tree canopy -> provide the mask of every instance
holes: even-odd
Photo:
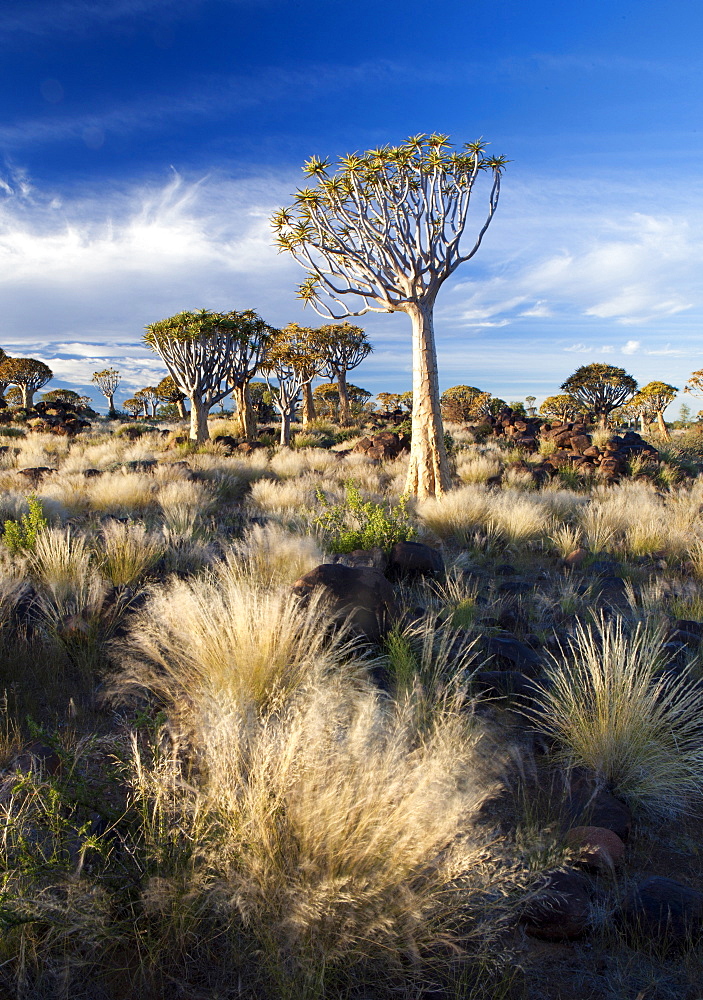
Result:
[[[574,420],[579,412],[583,407],[573,396],[568,393],[564,393],[547,397],[543,402],[539,408],[539,413],[546,418],[550,418],[557,419],[564,422]]]
[[[572,396],[585,408],[594,412],[603,424],[612,410],[621,405],[634,395],[638,388],[636,380],[622,368],[601,363],[593,363],[577,369],[561,386],[562,391]]]
[[[45,363],[33,358],[6,358],[0,364],[0,383],[15,385],[21,390],[23,407],[32,407],[34,394],[53,378],[53,372]]]

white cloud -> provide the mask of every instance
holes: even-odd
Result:
[[[638,340],[629,340],[621,347],[621,353],[625,355],[631,355],[636,354],[640,349],[642,343]]]

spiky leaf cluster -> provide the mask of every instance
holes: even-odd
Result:
[[[94,373],[91,380],[100,390],[102,394],[109,398],[113,395],[121,381],[121,376],[118,370],[113,368],[108,368]]]
[[[497,205],[504,157],[486,155],[484,142],[466,143],[459,151],[452,147],[447,136],[420,134],[397,146],[387,146],[341,157],[335,169],[327,161],[313,157],[303,168],[312,185],[298,190],[293,206],[279,210],[271,220],[280,252],[289,252],[308,272],[298,291],[299,297],[321,315],[334,318],[374,311],[397,311],[421,301],[432,302],[442,282],[477,250]],[[471,196],[476,179],[484,171],[492,176],[488,215],[472,247],[460,246],[468,216]]]
[[[165,403],[177,403],[185,400],[185,395],[179,388],[171,375],[167,375],[161,380],[156,387],[156,392],[158,400]]]
[[[563,393],[547,397],[540,406],[539,412],[543,417],[558,419],[562,421],[573,421],[582,408],[582,406],[574,397],[567,393]]]
[[[41,361],[30,358],[6,358],[0,364],[0,382],[24,387],[32,393],[40,389],[53,378],[53,373],[49,367]]]
[[[440,399],[442,414],[445,419],[457,422],[466,421],[482,417],[487,414],[487,405],[492,397],[490,393],[486,393],[478,388],[464,385],[459,385],[447,389],[442,395]]]
[[[562,391],[570,395],[586,408],[592,410],[597,414],[606,415],[632,397],[638,389],[636,380],[621,368],[601,363],[593,363],[577,369],[561,386]]]
[[[663,412],[675,397],[679,390],[672,385],[658,381],[652,381],[638,391],[629,404],[637,414],[642,414],[647,418],[652,418]]]

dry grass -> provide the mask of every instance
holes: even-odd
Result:
[[[668,655],[664,647],[665,631],[638,626],[628,634],[621,619],[607,620],[602,617],[589,625],[578,623],[574,638],[568,641],[561,654],[552,659],[537,716],[540,726],[560,743],[566,760],[592,768],[613,789],[650,819],[669,818],[690,809],[703,796],[703,691],[689,671],[672,675],[665,671]]]
[[[138,523],[128,524],[114,522],[104,526],[96,546],[97,561],[101,571],[113,586],[130,586],[140,581],[154,564],[164,553],[164,541],[157,536],[148,532],[144,525]]]
[[[263,525],[254,525],[249,528],[242,540],[233,543],[225,558],[230,572],[263,588],[274,587],[295,582],[299,577],[324,561],[324,555],[315,538],[292,533],[275,523]]]

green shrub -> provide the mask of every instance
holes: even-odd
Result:
[[[316,498],[325,510],[316,518],[315,523],[322,532],[327,546],[332,552],[347,553],[357,549],[367,549],[377,546],[388,551],[396,542],[410,540],[417,532],[410,522],[407,507],[408,497],[404,495],[400,497],[397,505],[384,506],[373,501],[363,501],[359,488],[352,482],[346,482],[345,487],[345,501],[338,504],[330,504],[322,490],[316,490]]]
[[[26,437],[26,431],[20,428],[8,426],[9,427],[0,427],[0,436],[12,438],[22,438]]]
[[[23,515],[20,520],[6,520],[4,524],[3,540],[13,554],[23,551],[34,551],[38,533],[48,527],[48,521],[44,516],[42,502],[37,497],[28,497],[28,513]]]

